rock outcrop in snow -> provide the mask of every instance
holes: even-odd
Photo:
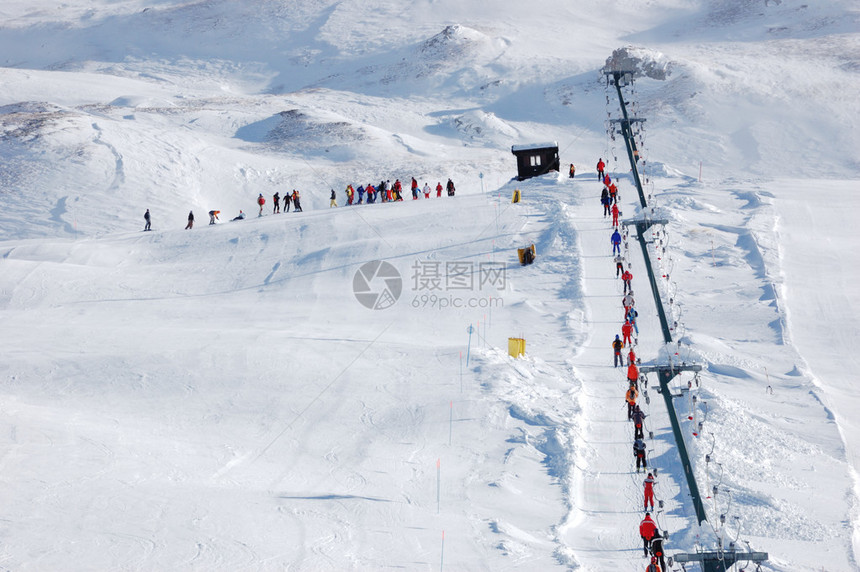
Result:
[[[615,50],[607,60],[604,69],[608,71],[634,71],[637,77],[646,77],[657,80],[666,80],[671,74],[673,70],[673,63],[663,54],[658,51],[630,46],[626,46]]]

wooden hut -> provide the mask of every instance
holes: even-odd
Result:
[[[560,168],[560,162],[557,142],[545,143],[521,145],[516,145],[512,146],[512,152],[517,158],[518,176],[518,180],[522,180],[533,177],[543,175],[550,171],[554,171],[558,172]]]

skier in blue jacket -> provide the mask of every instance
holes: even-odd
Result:
[[[611,236],[611,242],[613,246],[613,254],[616,254],[616,251],[619,255],[621,252],[620,248],[621,240],[621,235],[616,228]]]

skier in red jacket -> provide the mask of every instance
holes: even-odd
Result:
[[[265,199],[262,194],[263,193],[260,193],[257,200],[258,204],[260,208],[259,212],[259,216],[263,216],[263,207],[265,204]]]
[[[604,178],[604,174],[605,164],[602,159],[600,157],[596,167],[597,168],[598,176],[598,180],[602,180]]]
[[[612,205],[611,211],[612,217],[612,225],[615,227],[619,226],[618,225],[618,217],[620,212],[617,203]]]
[[[632,325],[626,320],[621,330],[623,338],[622,339],[625,344],[629,345],[631,342],[632,329]]]
[[[646,512],[645,518],[641,521],[639,528],[640,535],[643,540],[643,550],[645,555],[647,556],[650,543],[652,539],[657,531],[657,527],[650,515],[650,512]]]
[[[653,488],[655,481],[653,474],[649,472],[647,476],[643,482],[644,486],[644,509],[648,510],[649,503],[652,511],[654,508],[654,493]]]
[[[632,273],[628,269],[622,273],[621,278],[623,282],[623,293],[626,294],[631,287],[630,283],[633,277]]]

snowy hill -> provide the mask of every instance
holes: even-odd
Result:
[[[3,569],[284,570],[641,570],[642,475],[634,472],[623,368],[613,369],[610,344],[624,320],[594,165],[601,156],[621,188],[622,219],[642,216],[621,137],[607,134],[608,121],[619,118],[618,98],[601,73],[607,63],[641,71],[628,97],[633,113],[643,118],[641,167],[654,216],[669,220],[648,238],[677,343],[664,345],[641,254],[632,239],[624,260],[633,273],[639,319],[637,353],[643,364],[699,363],[703,372],[676,377],[677,404],[709,520],[698,526],[665,408],[652,383],[646,402],[648,457],[658,473],[658,520],[669,554],[713,548],[719,541],[770,553],[767,570],[857,570],[860,536],[855,342],[860,311],[854,301],[860,243],[851,231],[858,198],[859,10],[849,0],[671,0],[475,5],[447,0],[400,2],[67,1],[61,5],[13,0],[1,6],[0,102],[0,376]],[[455,180],[458,196],[345,207],[345,186],[414,177],[422,184]],[[564,172],[517,183],[511,145],[557,139]],[[305,212],[272,214],[271,196],[299,189]],[[510,359],[505,348],[509,337],[526,338],[526,357]],[[537,263],[520,267],[515,249],[535,243]],[[153,232],[140,233],[146,208],[153,212]],[[189,209],[198,217],[194,230],[183,231]],[[211,209],[222,211],[220,224],[206,225]],[[524,202],[511,204],[513,189],[522,189]],[[381,310],[365,307],[378,291]],[[258,219],[258,193],[269,200]],[[249,218],[228,223],[242,208]],[[332,188],[340,207],[328,208]]]

